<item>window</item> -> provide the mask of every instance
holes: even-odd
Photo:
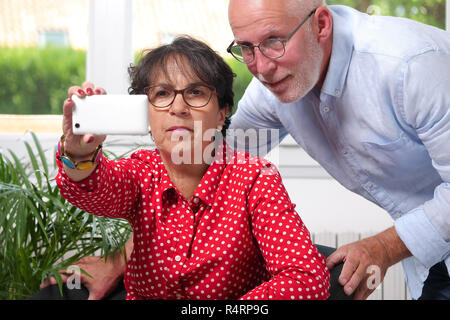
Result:
[[[30,0],[26,1],[0,0],[0,114],[40,115],[49,114],[62,114],[62,103],[67,96],[67,88],[75,84],[84,82],[86,76],[86,51],[88,35],[88,7],[89,0],[66,0],[62,1],[46,0]]]
[[[172,43],[172,41],[179,35],[172,33],[162,33],[161,36],[161,44],[163,45]]]
[[[47,46],[52,45],[63,47],[68,47],[69,45],[68,33],[66,31],[50,30],[40,30],[39,33],[38,42],[38,46],[42,48]]]

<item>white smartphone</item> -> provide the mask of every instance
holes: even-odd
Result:
[[[73,94],[72,99],[75,104],[72,114],[72,119],[73,133],[79,135],[88,133],[101,135],[145,135],[149,133],[148,99],[146,95],[99,95],[87,96],[83,99]]]

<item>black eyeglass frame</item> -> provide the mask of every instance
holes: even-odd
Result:
[[[286,39],[276,39],[278,40],[282,43],[283,47],[283,51],[281,55],[276,57],[271,57],[266,55],[264,51],[260,47],[263,42],[268,40],[269,39],[265,39],[262,41],[257,45],[248,44],[238,45],[233,45],[237,42],[234,39],[231,44],[228,46],[227,51],[229,53],[238,61],[243,63],[248,64],[252,63],[255,59],[255,48],[256,46],[265,57],[272,59],[278,59],[284,56],[286,51],[286,44],[294,35],[306,22],[317,10],[318,8],[313,9],[308,15],[291,33]],[[235,46],[241,47],[244,46],[250,48],[252,53],[252,58],[251,60],[247,62],[242,59],[237,57],[233,54],[232,49]]]
[[[194,83],[183,89],[179,90],[172,88],[174,94],[173,98],[170,103],[164,106],[158,106],[153,104],[149,96],[149,93],[150,89],[161,86],[161,85],[150,86],[144,88],[144,93],[147,95],[149,103],[153,105],[155,108],[160,109],[165,109],[171,106],[175,100],[177,95],[181,93],[184,102],[190,107],[196,109],[198,109],[207,106],[210,101],[214,92],[216,92],[216,89],[214,87],[207,85],[203,83]],[[186,90],[194,88],[200,86],[210,89],[210,95],[206,103],[200,106],[194,106],[189,103],[186,99],[184,95],[184,93]]]

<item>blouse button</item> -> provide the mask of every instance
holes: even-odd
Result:
[[[176,257],[175,255],[175,261],[177,262],[181,261],[181,256],[177,255]]]
[[[193,202],[197,204],[199,202],[199,198],[195,197],[193,200]]]

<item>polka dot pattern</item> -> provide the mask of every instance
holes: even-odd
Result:
[[[158,151],[139,150],[128,159],[113,161],[104,158],[90,177],[78,183],[72,182],[63,171],[62,164],[58,161],[59,173],[56,179],[62,196],[79,208],[96,215],[127,219],[132,226],[134,234],[134,248],[125,273],[125,285],[127,289],[127,299],[327,299],[329,289],[329,275],[324,258],[312,244],[309,232],[296,212],[282,183],[280,174],[269,162],[238,151],[234,152],[228,161],[218,161],[219,157],[211,164],[197,188],[192,199],[185,199],[171,182]]]

